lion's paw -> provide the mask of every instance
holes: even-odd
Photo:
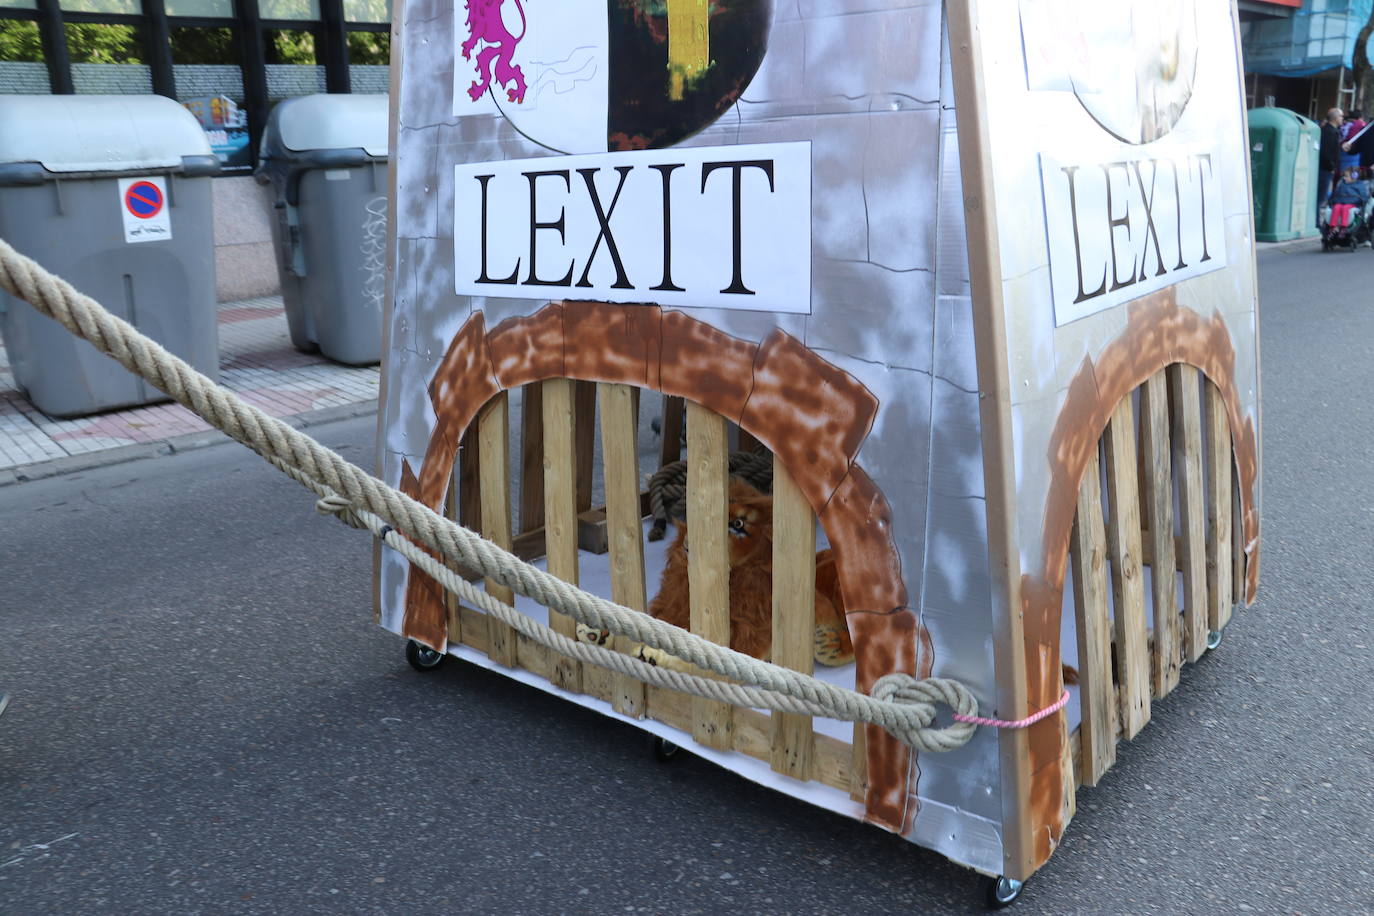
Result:
[[[635,657],[647,664],[655,666],[664,666],[666,659],[665,654],[659,650],[650,646],[641,644],[635,653]]]
[[[578,641],[600,646],[604,646],[608,644],[611,634],[609,630],[600,629],[596,629],[580,623],[576,626],[576,637]]]
[[[826,627],[817,627],[814,632],[813,652],[815,660],[821,664],[834,667],[848,664],[854,660],[852,648],[846,649],[843,642],[841,632],[837,629]]]

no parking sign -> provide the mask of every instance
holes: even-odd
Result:
[[[123,179],[119,180],[120,207],[126,242],[131,243],[171,239],[172,234],[168,209],[165,179],[161,177]]]

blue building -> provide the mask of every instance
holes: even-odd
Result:
[[[1246,77],[1247,105],[1252,108],[1272,104],[1321,120],[1330,107],[1374,109],[1374,97],[1361,99],[1352,70],[1356,38],[1374,11],[1374,0],[1239,0],[1241,41]]]

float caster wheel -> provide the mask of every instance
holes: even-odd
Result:
[[[1024,882],[1002,876],[988,880],[986,902],[990,909],[1000,909],[1008,906],[1019,897],[1024,887]]]
[[[1223,634],[1221,630],[1209,630],[1206,641],[1206,647],[1208,651],[1216,650],[1220,645],[1223,638]]]
[[[445,659],[445,655],[414,640],[408,640],[406,647],[406,658],[411,667],[418,671],[429,672],[440,666]]]
[[[667,762],[676,756],[680,750],[679,746],[658,736],[651,736],[650,743],[653,756],[655,760],[661,763]]]

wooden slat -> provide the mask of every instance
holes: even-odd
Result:
[[[473,425],[465,433],[460,442],[458,462],[458,478],[459,496],[458,517],[459,523],[474,531],[482,531],[482,508],[480,488],[480,451],[477,425]]]
[[[625,385],[601,383],[598,386],[607,513],[607,525],[612,582],[612,599],[623,606],[640,611],[647,610],[644,570],[642,516],[640,511],[634,388]],[[612,705],[620,713],[635,717],[643,715],[645,704],[644,684],[629,675],[613,675]],[[619,644],[620,649],[632,648]]]
[[[509,496],[509,425],[508,394],[503,391],[493,398],[484,409],[478,421],[478,433],[481,469],[480,492],[483,536],[504,549],[511,548],[511,526]],[[497,664],[515,667],[517,650],[513,629],[493,618],[489,618],[487,627],[489,643],[488,656]],[[513,604],[514,591],[489,579],[486,583],[487,592],[500,601]]]
[[[596,411],[597,389],[596,382],[576,381],[574,385],[574,430],[577,476],[577,511],[582,512],[592,508],[592,499],[596,426]]]
[[[851,791],[850,762],[853,750],[849,743],[817,732],[814,738],[813,781],[845,791]],[[734,750],[760,760],[771,760],[771,733],[770,716],[752,709],[741,708],[735,711],[735,725]],[[647,690],[650,717],[686,732],[690,731],[693,718],[693,697],[664,688],[649,686]]]
[[[1181,662],[1174,534],[1173,482],[1168,407],[1168,387],[1165,372],[1161,370],[1147,380],[1141,389],[1141,451],[1145,466],[1144,492],[1151,562],[1152,594],[1155,638],[1152,656],[1152,680],[1154,697],[1162,699],[1178,685]]]
[[[1232,507],[1232,551],[1233,561],[1232,576],[1233,606],[1238,606],[1244,604],[1246,587],[1245,548],[1246,541],[1243,525],[1238,475],[1233,472]]]
[[[1213,630],[1221,630],[1229,621],[1232,610],[1232,558],[1231,545],[1232,447],[1225,403],[1217,387],[1209,380],[1206,384],[1206,412],[1208,504],[1207,574],[1208,592],[1208,627]]]
[[[772,662],[809,675],[813,672],[815,648],[815,519],[808,501],[785,467],[775,459],[773,463],[773,535]],[[774,712],[772,716],[772,769],[802,781],[811,779],[813,737],[811,716]]]
[[[726,517],[728,482],[726,422],[722,417],[694,402],[686,404],[687,436],[687,503],[690,546],[688,561],[690,608],[690,628],[693,633],[722,645],[730,645],[729,549]],[[691,730],[695,741],[714,748],[729,749],[733,746],[734,732],[733,708],[728,704],[697,698],[693,703]]]
[[[1103,436],[1107,468],[1107,488],[1109,515],[1107,531],[1112,566],[1117,668],[1121,694],[1121,721],[1125,738],[1133,738],[1148,721],[1150,713],[1150,664],[1146,639],[1143,581],[1140,563],[1141,528],[1134,417],[1131,399],[1127,396],[1117,406]]]
[[[521,533],[534,531],[544,526],[545,508],[543,397],[542,383],[530,383],[522,387],[520,458],[521,470],[519,529]]]
[[[574,411],[572,383],[566,379],[551,379],[541,383],[542,444],[543,536],[549,573],[576,586],[579,581],[576,498],[576,464],[574,448]],[[560,655],[553,669],[551,680],[558,686],[574,692],[582,692],[581,662]],[[576,623],[569,616],[550,610],[550,626],[562,635],[575,639]]]
[[[1071,535],[1071,550],[1078,649],[1079,691],[1082,714],[1081,735],[1084,784],[1094,786],[1115,761],[1116,715],[1112,678],[1111,649],[1111,622],[1109,618],[1107,568],[1107,541],[1103,523],[1099,461],[1095,450],[1084,473],[1079,489],[1077,512]]]
[[[1206,563],[1206,514],[1202,462],[1202,429],[1198,369],[1182,364],[1173,364],[1167,368],[1172,412],[1173,439],[1181,530],[1178,563],[1183,573],[1184,587],[1183,642],[1187,660],[1194,663],[1205,652],[1208,626],[1208,597]]]
[[[856,723],[854,727],[849,762],[849,782],[848,789],[851,799],[862,802],[865,798],[868,784],[867,767],[867,726],[861,723]]]
[[[683,428],[685,417],[684,398],[664,395],[663,400],[662,435],[659,466],[661,467],[680,460]]]
[[[447,619],[447,640],[451,643],[462,643],[461,617],[458,598],[446,588],[443,593]],[[458,521],[460,500],[459,493],[458,469],[455,465],[454,472],[450,475],[445,504],[445,517]]]

